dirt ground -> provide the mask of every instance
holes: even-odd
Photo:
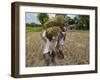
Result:
[[[59,64],[60,66],[63,65],[76,65],[85,64],[89,64],[89,32],[73,31],[69,31],[66,33],[66,35],[67,33],[64,47],[63,51],[64,49],[64,59],[58,59],[56,56],[56,63],[57,67]],[[45,66],[44,62],[43,55],[44,42],[40,36],[40,32],[27,32],[26,35],[26,67],[34,67]],[[51,63],[50,65],[52,66],[56,66],[55,65]]]

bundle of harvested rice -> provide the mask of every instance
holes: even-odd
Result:
[[[48,34],[48,35],[55,36],[56,36],[62,31],[59,26],[53,26],[55,27],[51,27],[46,30]]]

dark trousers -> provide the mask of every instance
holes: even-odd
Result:
[[[55,53],[56,52],[52,51],[51,55],[50,52],[46,53],[43,55],[46,66],[49,66],[50,62],[56,63],[55,62]]]

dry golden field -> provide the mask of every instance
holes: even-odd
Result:
[[[65,44],[63,49],[64,51],[64,59],[58,59],[56,56],[56,63],[57,67],[59,65],[73,65],[88,64],[89,62],[89,31],[69,31],[65,33],[67,34],[66,37]],[[40,36],[40,32],[26,32],[26,67],[35,67],[44,66],[43,54],[42,51],[43,53],[44,42]],[[50,65],[52,66],[55,65],[51,63]]]

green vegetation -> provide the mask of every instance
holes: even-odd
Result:
[[[44,25],[45,22],[49,20],[49,17],[47,13],[39,13],[37,17],[41,24]]]
[[[30,27],[28,26],[32,27],[36,26],[37,27],[41,27],[42,25],[41,24],[31,23],[26,23],[26,26]]]
[[[62,27],[63,26],[70,30],[78,31],[83,32],[88,32],[90,24],[89,26],[89,15],[74,15],[76,16],[72,18],[67,15],[61,14],[55,14],[55,17],[51,18],[49,16],[47,13],[39,13],[37,16],[37,18],[40,23],[36,23],[34,22],[30,23],[26,23],[26,32],[40,32],[44,29],[51,28],[49,27],[57,26]]]
[[[26,32],[41,32],[43,30],[42,27],[33,27],[27,26],[26,28]]]
[[[26,32],[39,32],[43,31],[43,27],[35,27],[27,26],[26,28]],[[88,30],[74,30],[75,32],[83,32],[88,33],[90,31]],[[72,31],[73,31],[73,30],[72,30]]]

